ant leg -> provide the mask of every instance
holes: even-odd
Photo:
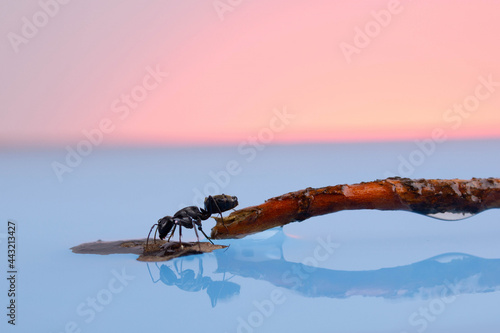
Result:
[[[229,232],[228,228],[227,227],[224,222],[222,214],[220,213],[222,223],[227,232]]]
[[[195,231],[196,237],[197,237],[198,245],[200,251],[201,253],[201,247],[199,238],[197,230],[196,231],[196,226],[194,220],[192,223],[194,231]]]
[[[220,208],[215,199],[210,195],[206,198],[209,199],[213,206],[215,206],[219,213],[221,217],[222,224],[228,232],[230,232],[224,223],[224,222],[221,209]],[[208,209],[206,210],[210,212],[210,215],[214,214],[216,212],[212,212],[212,209]],[[206,206],[205,204],[205,208],[209,208]],[[208,240],[208,237],[207,238]]]
[[[198,218],[196,221],[195,225],[194,226],[196,232],[196,225],[198,225],[198,230],[200,230],[206,238],[207,239],[209,240],[212,245],[214,245],[214,244],[211,240],[205,233],[202,228],[202,225],[201,218]]]
[[[179,225],[179,241],[180,249],[184,248],[183,247],[181,240],[182,233],[181,229],[182,231],[182,227],[183,226]]]
[[[204,231],[203,231],[201,226],[198,227],[198,228],[209,241],[213,246],[214,244],[210,238],[206,235]]]
[[[167,240],[167,242],[170,242],[171,237],[173,236],[177,225],[175,223],[172,231],[172,232]]]
[[[160,281],[160,277],[155,281],[153,277],[152,278],[152,274],[151,271],[149,267],[149,263],[147,263],[147,267],[149,272],[149,274],[151,278],[153,283],[158,283],[156,282]]]
[[[225,228],[228,233],[229,231],[227,227],[224,223],[224,222],[221,209],[220,208],[215,200],[215,199],[212,198],[213,202],[215,205],[220,214],[222,223]]]
[[[198,258],[199,272],[199,276],[202,277],[203,275],[203,268],[202,261],[199,255]]]

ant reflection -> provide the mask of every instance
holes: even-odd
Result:
[[[240,290],[240,286],[237,284],[229,281],[234,275],[230,278],[226,279],[224,273],[221,281],[214,281],[209,277],[203,275],[203,267],[201,258],[198,256],[198,272],[196,275],[193,269],[183,269],[183,264],[184,258],[172,261],[174,270],[165,264],[161,264],[161,268],[156,262],[155,264],[159,272],[159,277],[155,281],[148,262],[146,265],[153,283],[160,281],[169,286],[175,286],[182,290],[189,292],[198,292],[205,289],[210,298],[212,307],[216,307],[218,300],[228,300],[237,295],[239,295]]]

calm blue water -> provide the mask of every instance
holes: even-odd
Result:
[[[412,142],[401,143],[268,146],[261,150],[239,151],[237,147],[191,148],[97,148],[58,179],[52,162],[65,163],[66,149],[7,151],[0,152],[0,266],[3,278],[0,284],[2,331],[31,332],[131,332],[137,330],[232,332],[270,332],[312,330],[316,332],[497,332],[500,328],[500,248],[498,244],[500,210],[491,210],[466,220],[449,222],[405,212],[349,211],[314,218],[239,240],[217,241],[230,246],[227,250],[156,264],[138,262],[135,255],[113,255],[103,256],[74,254],[68,249],[83,242],[143,238],[157,219],[188,205],[197,204],[205,194],[224,193],[238,196],[241,207],[258,204],[271,197],[299,189],[373,180],[395,175],[417,178],[448,178],[499,177],[500,141],[444,142],[424,149]],[[7,324],[7,223],[9,219],[17,223],[17,246],[16,327]],[[195,240],[194,231],[186,231],[185,240]],[[215,222],[204,222],[207,233]]]

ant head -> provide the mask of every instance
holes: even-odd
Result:
[[[170,216],[166,216],[158,220],[157,226],[159,234],[160,239],[164,239],[171,230],[175,223],[175,220]]]

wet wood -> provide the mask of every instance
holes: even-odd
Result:
[[[206,242],[182,242],[182,249],[178,242],[167,242],[163,240],[156,240],[156,242],[149,241],[147,250],[145,249],[146,245],[146,239],[136,239],[134,240],[106,241],[99,240],[95,242],[85,243],[79,245],[71,248],[74,253],[85,254],[97,254],[101,255],[118,254],[135,254],[140,255],[136,260],[143,261],[167,261],[178,257],[196,254],[207,253],[211,252],[217,249],[221,249],[227,247],[222,245],[216,245]]]
[[[249,207],[238,210],[223,218],[224,225],[220,218],[216,218],[217,224],[212,229],[211,238],[215,239],[234,238],[240,238],[250,234],[297,221],[303,221],[311,217],[337,212],[343,210],[365,209],[410,211],[421,214],[454,213],[476,214],[482,211],[493,208],[500,208],[500,178],[475,178],[468,180],[452,179],[448,180],[434,179],[412,179],[397,177],[350,185],[345,184],[320,188],[310,188],[285,194],[268,200],[261,205]]]
[[[166,243],[154,250],[150,250],[148,246],[148,251],[144,251],[138,258],[137,260],[150,262],[155,261],[165,261],[184,256],[192,255],[197,254],[208,253],[213,251],[217,249],[222,249],[228,246],[212,244],[208,242],[188,242],[190,243],[182,242],[182,248],[178,242],[166,242]]]

